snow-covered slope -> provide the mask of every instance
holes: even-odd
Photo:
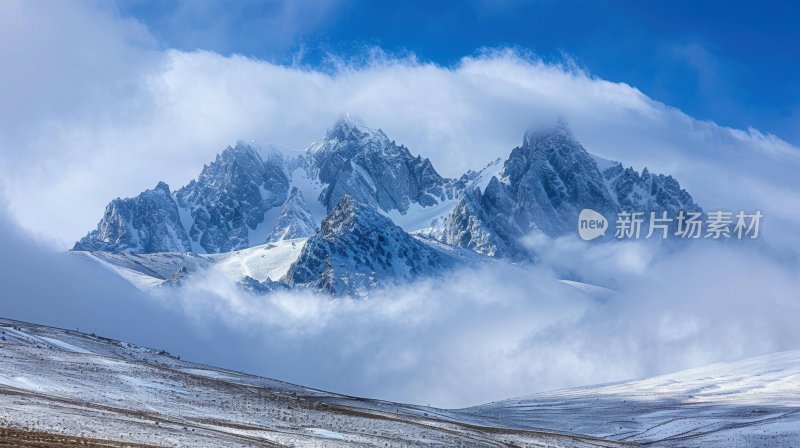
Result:
[[[145,290],[162,284],[180,273],[188,273],[207,268],[211,263],[211,259],[207,256],[189,253],[149,253],[145,254],[133,253],[103,252],[88,252],[76,251],[75,254],[86,257],[115,272],[138,288]]]
[[[401,281],[409,281],[437,274],[456,265],[456,259],[447,253],[414,238],[371,207],[345,195],[339,203],[323,221],[319,232],[309,240],[299,257],[287,273],[287,283],[291,286],[312,287],[335,295],[361,293],[376,285],[386,285]]]
[[[298,257],[307,240],[305,237],[285,240],[221,254],[165,253],[140,254],[136,253],[94,252],[74,252],[78,255],[87,257],[114,271],[141,289],[172,284],[168,281],[177,275],[186,277],[208,269],[219,269],[232,283],[238,283],[248,276],[258,281],[275,280],[283,278]]]
[[[278,280],[284,277],[293,263],[297,260],[307,240],[306,238],[298,238],[284,240],[234,252],[209,256],[217,268],[224,272],[229,279],[238,282],[247,276],[259,281]]]
[[[395,210],[385,213],[394,223],[410,233],[427,238],[443,241],[446,219],[453,209],[460,195],[467,191],[478,189],[482,192],[493,177],[497,176],[502,168],[502,159],[496,159],[477,172],[471,170],[466,173],[457,181],[452,184],[455,194],[434,205],[424,206],[417,204],[412,204],[405,214]]]
[[[184,361],[167,353],[93,335],[0,319],[0,443],[18,447],[26,440],[39,440],[42,446],[123,446],[122,442],[169,446],[217,447],[272,446],[509,446],[522,447],[654,446],[677,447],[800,447],[800,351],[776,353],[713,365],[642,380],[550,392],[459,410],[447,410],[343,396],[259,377]]]
[[[223,369],[183,361],[167,353],[93,335],[0,319],[0,446],[79,447],[175,446],[199,448],[273,446],[315,447],[447,447],[455,446],[522,447],[613,447],[624,445],[581,436],[502,428],[493,423],[486,425],[458,412],[344,396]]]
[[[621,441],[646,444],[651,446],[710,447],[800,447],[800,351],[774,353],[732,362],[725,362],[647,379],[543,393],[489,404],[465,410],[467,414],[524,429],[541,429],[584,434]]]

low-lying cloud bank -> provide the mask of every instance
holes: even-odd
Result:
[[[460,270],[446,276],[379,290],[367,298],[332,298],[307,292],[285,292],[256,297],[231,285],[221,274],[209,273],[196,279],[168,300],[202,325],[216,322],[251,336],[263,357],[259,371],[285,379],[345,393],[440,406],[465,406],[539,391],[653,375],[714,362],[773,351],[800,348],[800,335],[794,319],[800,309],[800,272],[795,262],[778,263],[754,247],[710,243],[667,250],[654,246],[608,243],[595,245],[569,239],[550,241],[545,255],[549,265],[518,267],[497,263]],[[557,280],[563,271],[617,286],[614,295],[587,293]],[[599,253],[607,268],[598,271]]]
[[[0,215],[0,267],[4,280],[4,298],[0,304],[0,316],[83,330],[168,350],[193,360],[343,393],[446,407],[461,407],[545,390],[653,375],[718,361],[779,350],[800,349],[800,333],[795,322],[800,308],[800,271],[796,260],[776,260],[754,244],[702,244],[668,249],[642,243],[586,243],[571,239],[545,240],[540,236],[535,244],[546,265],[513,267],[500,263],[489,263],[408,285],[388,287],[365,298],[334,298],[305,291],[283,292],[265,296],[253,295],[231,284],[221,273],[210,271],[191,278],[183,288],[143,294],[106,269],[75,254],[58,253],[39,245]],[[616,287],[617,293],[596,295],[557,281],[564,275]]]

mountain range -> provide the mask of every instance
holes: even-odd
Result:
[[[495,259],[519,262],[536,258],[525,245],[525,237],[535,231],[554,237],[576,233],[578,213],[588,207],[613,218],[620,211],[656,212],[699,211],[699,207],[673,177],[635,170],[590,154],[575,138],[565,120],[528,131],[506,160],[497,159],[479,171],[470,171],[456,179],[441,177],[429,159],[413,154],[383,133],[347,116],[334,123],[321,140],[314,142],[298,155],[288,156],[273,148],[264,149],[242,141],[225,149],[189,184],[174,191],[163,182],[133,198],[113,199],[96,227],[72,248],[142,276],[160,272],[145,283],[162,283],[179,272],[162,272],[165,259],[172,268],[178,256],[182,275],[207,264],[234,257],[261,249],[262,256],[272,258],[275,247],[288,248],[269,266],[282,265],[282,270],[271,269],[269,277],[258,269],[235,271],[236,281],[281,283],[289,287],[308,287],[336,294],[349,294],[391,282],[409,281],[441,272],[469,260]]]

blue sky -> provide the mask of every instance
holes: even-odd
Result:
[[[419,60],[450,66],[484,48],[510,47],[530,51],[547,61],[571,60],[596,77],[632,85],[652,98],[681,109],[696,118],[743,129],[753,126],[796,144],[800,143],[800,26],[800,5],[789,1],[744,2],[698,1],[646,2],[628,1],[510,1],[502,0],[393,2],[353,0],[215,2],[211,1],[169,2],[142,0],[119,0],[119,14],[142,21],[159,40],[161,46],[185,50],[204,49],[226,54],[236,53],[285,64],[297,63],[313,67],[322,66],[328,53],[343,57],[357,57],[367,47],[378,47],[393,54],[414,54]]]

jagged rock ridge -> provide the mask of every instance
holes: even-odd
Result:
[[[432,166],[430,160],[412,156],[409,150],[389,139],[382,130],[369,128],[348,116],[338,121],[328,132],[323,140],[312,145],[307,151],[310,164],[320,180],[327,184],[319,199],[330,211],[338,204],[343,196],[348,195],[359,202],[388,212],[394,210],[405,213],[413,202],[425,206],[431,206],[454,195],[453,185],[455,181],[441,177]]]
[[[700,210],[692,198],[671,176],[654,175],[645,169],[640,176],[635,170],[616,163],[601,172],[595,159],[574,137],[565,120],[561,119],[553,126],[539,129],[526,133],[523,144],[512,151],[498,177],[493,177],[484,189],[469,187],[461,195],[446,219],[441,231],[431,232],[430,236],[448,244],[464,247],[492,256],[516,258],[527,258],[532,255],[526,249],[522,238],[535,230],[551,236],[558,236],[576,231],[577,217],[582,209],[590,208],[604,214],[612,221],[619,211],[636,211],[645,213],[666,211],[674,217],[678,210],[693,211]]]
[[[283,155],[271,150],[265,158],[254,145],[240,142],[234,147],[228,147],[210,164],[205,166],[198,178],[171,194],[167,185],[162,182],[153,190],[148,190],[134,198],[116,199],[110,203],[97,227],[74,246],[74,250],[145,253],[164,252],[188,252],[211,253],[226,252],[264,243],[263,239],[254,242],[249,235],[263,223],[267,211],[284,203],[290,188]]]
[[[188,211],[192,223],[188,230],[189,237],[208,253],[226,252],[262,243],[265,241],[250,241],[250,231],[255,230],[262,222],[267,211],[282,204],[286,199],[289,188],[289,179],[285,171],[283,158],[278,152],[271,152],[266,158],[262,158],[257,148],[252,145],[240,142],[234,147],[227,147],[210,165],[206,165],[198,178],[176,192],[176,198],[180,207]]]
[[[454,259],[414,238],[371,207],[345,195],[340,202],[323,221],[320,229],[315,236],[308,240],[299,257],[289,270],[285,281],[291,286],[312,287],[335,295],[359,293],[380,283],[384,284],[399,281],[408,281],[436,273],[454,264]]]
[[[167,184],[160,182],[154,189],[145,191],[136,197],[123,199],[119,198],[115,199],[107,206],[103,217],[96,229],[75,244],[74,250],[122,252],[184,252],[191,251],[191,243],[181,222],[177,203],[171,194]]]

